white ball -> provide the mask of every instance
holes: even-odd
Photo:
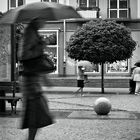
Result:
[[[97,99],[94,104],[94,110],[97,114],[98,115],[106,115],[110,112],[111,108],[111,104],[110,100],[104,97],[101,97]]]

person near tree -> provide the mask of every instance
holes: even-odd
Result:
[[[79,91],[81,94],[82,97],[83,95],[84,81],[85,79],[84,72],[85,68],[81,66],[78,66],[77,79],[77,84],[78,90],[75,92],[73,92],[77,94]]]
[[[140,95],[140,62],[136,62],[135,65],[136,67],[133,71],[133,76],[132,74],[133,80],[134,81],[136,82],[135,92],[135,95]]]

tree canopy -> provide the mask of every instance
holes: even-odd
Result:
[[[96,64],[106,63],[107,62],[111,63],[122,60],[126,60],[132,56],[132,52],[135,50],[136,42],[132,39],[131,35],[131,31],[123,25],[119,24],[114,21],[100,20],[96,20],[98,21],[91,21],[85,24],[81,27],[75,31],[75,33],[71,36],[66,49],[67,52],[69,57],[76,60],[87,60]]]

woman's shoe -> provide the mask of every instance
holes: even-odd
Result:
[[[138,92],[135,92],[135,95],[140,95]]]

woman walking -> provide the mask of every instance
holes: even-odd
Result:
[[[81,94],[82,97],[83,95],[84,81],[85,79],[84,72],[84,68],[82,66],[78,66],[77,80],[77,86],[79,89],[75,92],[73,92],[77,94],[79,91]]]
[[[34,140],[36,135],[39,128],[50,125],[54,122],[53,121],[51,115],[50,115],[48,106],[47,101],[43,96],[43,94],[41,86],[41,82],[42,74],[38,72],[30,72],[32,66],[26,64],[29,62],[33,62],[31,61],[35,58],[37,58],[43,54],[43,42],[39,36],[37,31],[43,25],[41,21],[37,19],[35,19],[31,21],[25,30],[24,35],[23,41],[23,45],[20,49],[19,47],[19,52],[18,56],[19,60],[23,65],[23,69],[22,76],[20,83],[24,101],[24,110],[22,119],[22,123],[21,128],[24,129],[28,128],[29,131],[28,140]],[[38,67],[39,64],[34,64]]]

